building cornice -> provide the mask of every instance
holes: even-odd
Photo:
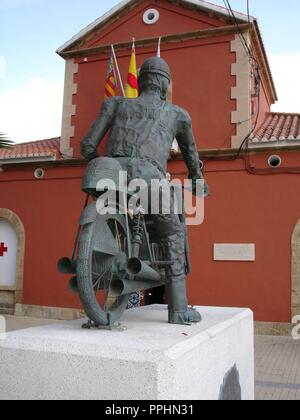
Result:
[[[29,157],[31,156],[26,157],[14,158],[0,159],[0,167],[4,166],[8,166],[18,164],[27,164],[36,163],[55,162],[56,160],[56,156],[50,155],[46,155],[44,156],[36,156]]]
[[[225,159],[232,160],[233,158],[244,157],[241,152],[239,157],[240,149],[204,149],[198,151],[200,159],[205,160],[209,159],[222,160],[227,160]],[[272,147],[272,145],[263,147],[251,147],[248,151],[250,155],[269,153],[276,152],[276,153],[281,152],[300,152],[300,142],[299,145],[280,146],[276,147]],[[183,156],[180,151],[172,154],[172,160],[176,161],[183,160]]]
[[[85,167],[88,163],[85,159],[81,158],[79,159],[62,159],[56,160],[52,159],[44,160],[39,159],[35,160],[18,159],[7,161],[0,161],[0,167],[4,170],[12,170],[15,168],[35,168],[37,163],[43,164],[43,167]],[[201,149],[203,150],[198,150],[199,158],[203,160],[207,160],[211,159],[216,160],[232,160],[239,157],[239,149]],[[276,152],[275,153],[281,152],[288,153],[293,152],[300,153],[300,143],[299,145],[279,146],[275,147],[272,145],[265,145],[265,147],[254,147],[249,148],[249,154],[251,155]],[[170,161],[183,161],[184,159],[181,152],[172,152]],[[244,154],[240,154],[241,159]]]
[[[168,35],[163,36],[161,42],[163,44],[168,44],[192,40],[203,39],[225,35],[239,33],[238,28],[234,25],[207,29]],[[70,50],[65,51],[60,55],[67,59],[78,57],[85,57],[102,54],[108,54],[111,50],[111,45],[105,45],[87,48]],[[136,39],[136,48],[143,48],[157,46],[157,37],[149,37],[151,38]],[[122,50],[130,51],[132,44],[132,39],[131,41],[115,44],[114,45],[115,51],[124,51]],[[247,23],[239,26],[242,31],[247,31],[252,26]]]
[[[72,49],[74,47],[83,39],[90,34],[97,30],[97,31],[102,30],[114,22],[120,19],[119,18],[143,2],[140,0],[124,0],[118,4],[103,15],[87,26],[58,49],[57,52],[59,55],[64,56],[66,50]],[[227,22],[233,21],[225,8],[202,0],[168,0],[169,2],[178,4],[184,8],[192,9],[223,20]],[[244,14],[237,12],[234,13],[239,24],[252,22],[254,21],[254,17],[249,17]]]
[[[270,66],[268,58],[264,44],[259,27],[256,20],[252,26],[251,24],[251,35],[253,43],[256,52],[258,62],[260,66],[261,74],[266,84],[271,101],[273,105],[278,99],[278,97]]]

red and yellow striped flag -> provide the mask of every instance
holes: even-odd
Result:
[[[107,98],[115,97],[117,94],[117,82],[114,67],[114,61],[113,54],[111,54],[111,55],[107,77],[105,84],[105,88],[104,99],[109,99]]]
[[[126,92],[126,97],[129,98],[136,98],[139,96],[138,87],[137,69],[136,58],[135,44],[133,41],[132,53],[130,63],[129,71],[127,79]]]

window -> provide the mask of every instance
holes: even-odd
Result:
[[[144,13],[143,18],[143,20],[145,24],[150,25],[154,24],[159,21],[160,15],[160,14],[158,10],[154,9],[149,9]]]
[[[272,168],[277,168],[281,166],[282,162],[282,160],[280,156],[274,155],[272,156],[268,159],[268,165]]]

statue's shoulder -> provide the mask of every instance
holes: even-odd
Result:
[[[105,108],[112,109],[117,107],[126,100],[126,98],[115,96],[117,97],[113,97],[105,99],[103,103],[103,107]]]
[[[113,97],[105,99],[103,103],[103,106],[108,108],[112,108],[119,105],[125,98],[115,96],[117,97]]]
[[[170,104],[169,104],[172,108],[173,110],[176,114],[178,122],[186,123],[190,123],[191,122],[191,118],[190,115],[187,110],[176,105]]]

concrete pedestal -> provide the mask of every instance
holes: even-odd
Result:
[[[203,323],[189,327],[168,325],[167,321],[167,310],[165,306],[156,305],[149,307],[127,311],[122,321],[125,331],[85,330],[81,329],[82,321],[75,321],[54,325],[45,326],[9,333],[0,342],[0,399],[68,399],[133,400],[206,400],[233,399],[254,400],[254,369],[253,316],[251,310],[215,308],[199,308],[203,318]]]

